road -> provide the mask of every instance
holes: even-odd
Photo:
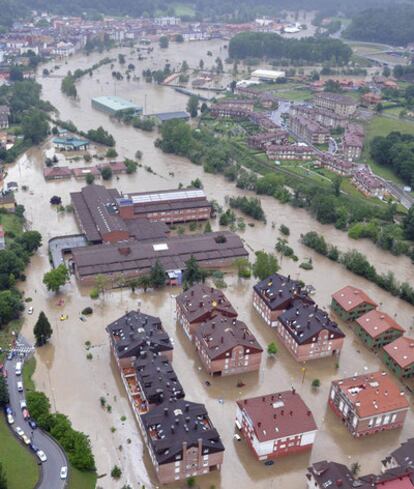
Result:
[[[15,348],[17,352],[12,360],[6,360],[5,364],[8,374],[8,383],[10,402],[10,406],[13,412],[14,422],[10,427],[16,436],[15,429],[18,425],[32,441],[38,449],[43,450],[47,457],[47,461],[41,464],[41,477],[35,489],[64,489],[66,486],[66,481],[60,479],[60,471],[62,466],[69,466],[66,457],[62,449],[54,440],[39,429],[32,430],[27,421],[24,420],[20,405],[20,401],[26,398],[24,392],[20,393],[17,390],[17,381],[23,381],[22,376],[16,376],[15,371],[17,361],[24,361],[24,358],[20,358],[20,352],[24,351],[26,357],[29,352],[34,350],[20,336]],[[40,462],[35,454],[36,461]],[[28,445],[27,449],[31,450]]]

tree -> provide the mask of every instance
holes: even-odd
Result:
[[[119,468],[116,464],[111,471],[111,477],[117,480],[119,480],[121,478],[122,474],[122,472],[120,468]]]
[[[336,175],[332,183],[333,188],[335,196],[339,197],[341,192],[341,188],[342,178],[338,175]]]
[[[104,294],[108,284],[108,279],[106,275],[102,274],[98,274],[95,278],[95,288],[98,293],[98,295],[103,294]]]
[[[361,468],[360,464],[357,462],[355,462],[351,464],[351,472],[354,476],[358,476],[359,473]]]
[[[109,148],[106,153],[106,157],[109,158],[116,158],[118,155],[117,151],[113,148]]]
[[[125,59],[125,55],[120,53],[118,55],[118,60],[120,64],[125,64],[126,60]]]
[[[33,333],[36,339],[36,346],[40,347],[46,344],[52,335],[53,331],[49,322],[46,316],[42,310],[39,315],[38,319],[34,327]]]
[[[0,462],[0,489],[8,489],[8,485],[6,476],[5,471],[2,464]]]
[[[202,71],[204,68],[204,61],[201,59],[199,62],[199,67]]]
[[[164,49],[168,48],[169,44],[169,40],[168,37],[164,36],[161,36],[159,40],[159,44],[160,48]]]
[[[274,255],[267,253],[263,251],[257,251],[256,254],[256,260],[253,266],[253,272],[254,276],[262,280],[271,275],[275,273],[279,270],[279,267],[277,259]]]
[[[205,273],[201,270],[199,265],[195,257],[192,254],[190,258],[185,263],[185,270],[183,276],[183,278],[186,284],[191,287],[196,283],[203,282],[205,278]]]
[[[90,173],[86,175],[86,183],[89,185],[93,184],[95,180],[95,176],[91,173]]]
[[[166,281],[166,273],[164,268],[158,259],[157,259],[154,265],[151,267],[150,274],[151,285],[155,288],[160,288],[164,286]]]
[[[251,265],[248,259],[243,257],[242,257],[235,259],[233,263],[236,267],[238,272],[238,277],[241,278],[250,278],[251,274]]]
[[[69,280],[69,271],[65,265],[61,264],[59,266],[44,274],[43,281],[49,291],[58,292],[61,287]]]
[[[22,131],[25,139],[30,140],[34,144],[38,144],[45,139],[48,133],[49,127],[46,115],[45,113],[39,110],[32,109],[28,114],[23,117],[22,122]]]
[[[191,476],[187,478],[186,483],[187,481],[187,486],[190,488],[195,487],[196,481],[195,477],[193,476]]]
[[[196,95],[192,95],[189,99],[187,105],[187,110],[192,118],[196,117],[198,113],[199,103],[199,99]]]
[[[137,287],[141,287],[144,291],[144,294],[152,285],[152,280],[150,276],[148,275],[141,275],[137,280]]]
[[[274,356],[277,354],[278,350],[277,346],[275,342],[272,342],[268,344],[267,348],[267,352],[269,356]]]
[[[406,238],[410,240],[414,240],[414,206],[410,206],[412,207],[409,209],[407,214],[403,221],[403,226]]]
[[[0,292],[0,327],[6,324],[15,319],[19,318],[21,312],[24,308],[22,303],[20,294],[14,290],[4,290]]]
[[[186,60],[185,59],[182,63],[181,67],[181,71],[184,72],[188,71],[189,67],[189,66]]]
[[[51,205],[60,205],[62,204],[62,200],[61,197],[55,195],[51,197],[50,202]]]
[[[183,38],[182,34],[177,34],[175,37],[175,42],[179,43],[183,43],[184,41],[184,36]]]
[[[2,374],[0,377],[0,407],[2,407],[6,406],[9,402],[9,396],[8,389],[5,377]]]
[[[112,169],[110,166],[104,166],[101,170],[101,175],[103,180],[107,180],[106,181],[111,179],[113,174]]]
[[[211,221],[207,221],[204,228],[204,233],[208,233],[212,232],[212,228],[210,222]]]
[[[20,237],[16,238],[16,242],[20,244],[30,255],[37,250],[41,246],[42,237],[40,233],[36,231],[25,231]]]
[[[42,392],[32,391],[27,393],[26,398],[28,409],[30,413],[32,418],[36,420],[38,423],[45,419],[49,415],[50,407],[50,403],[48,397]]]

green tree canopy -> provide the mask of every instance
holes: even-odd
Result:
[[[36,339],[36,346],[42,346],[46,344],[51,337],[53,332],[52,328],[44,312],[42,310],[39,315],[38,319],[34,327],[33,333]]]
[[[275,273],[279,270],[278,260],[273,254],[267,253],[263,251],[257,251],[256,254],[256,260],[253,266],[253,272],[254,276],[262,280],[271,275]]]
[[[164,286],[166,281],[166,273],[164,268],[161,264],[159,260],[157,259],[155,263],[152,267],[150,272],[150,276],[151,284],[154,288],[160,288]]]
[[[43,278],[43,282],[46,286],[49,291],[58,292],[61,287],[69,280],[69,271],[65,265],[62,264],[48,272],[46,272]]]

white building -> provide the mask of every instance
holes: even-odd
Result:
[[[253,71],[251,75],[252,79],[255,79],[261,81],[274,82],[278,79],[287,77],[286,76],[286,72],[282,71],[270,70],[262,69],[258,69],[254,71]]]

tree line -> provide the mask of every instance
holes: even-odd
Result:
[[[364,10],[355,14],[351,23],[345,31],[344,36],[350,39],[371,42],[378,42],[401,46],[414,41],[414,32],[413,28],[414,22],[414,5],[407,3],[397,3],[383,8],[374,7]]]
[[[368,260],[366,256],[356,250],[352,250],[345,252],[339,251],[336,246],[327,243],[324,237],[312,231],[305,234],[302,238],[302,243],[322,255],[332,260],[341,264],[348,270],[357,275],[361,276],[374,283],[383,289],[411,304],[414,304],[414,289],[409,283],[405,282],[401,283],[397,281],[393,272],[389,272],[381,274],[378,273],[375,268]]]
[[[301,60],[310,63],[320,63],[328,61],[332,61],[336,64],[344,65],[348,63],[352,55],[352,49],[347,45],[338,39],[309,37],[298,39],[287,39],[275,33],[253,32],[243,32],[235,36],[230,40],[229,47],[229,55],[231,59],[263,58],[276,60],[285,59],[291,61]]]

